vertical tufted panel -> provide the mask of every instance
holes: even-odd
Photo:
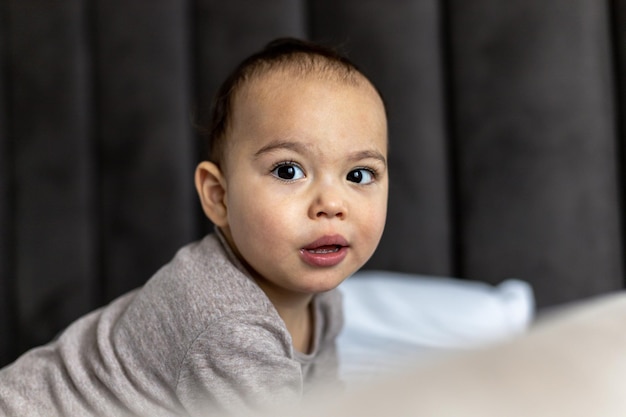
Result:
[[[13,345],[15,322],[13,306],[13,286],[14,282],[11,262],[13,257],[12,243],[12,233],[11,208],[12,204],[11,181],[12,166],[11,162],[9,133],[7,111],[5,103],[8,95],[8,89],[5,83],[6,79],[7,46],[6,42],[8,31],[5,18],[4,8],[0,7],[0,337],[0,364],[5,363],[14,355]]]
[[[618,120],[617,124],[619,136],[617,137],[619,153],[620,167],[620,184],[621,200],[620,209],[622,214],[621,218],[622,244],[626,245],[625,237],[626,237],[626,157],[626,0],[610,0],[612,15],[612,34],[614,37],[612,44],[614,56],[614,65],[615,73],[614,78],[616,85],[614,92],[618,110],[617,114]],[[623,265],[626,265],[626,256],[622,256]]]
[[[144,283],[160,266],[171,258],[175,250],[195,236],[196,219],[192,216],[194,200],[192,159],[193,139],[189,114],[191,90],[190,22],[189,5],[184,1],[153,0],[147,8],[144,2],[130,2],[118,0],[100,0],[95,2],[94,13],[96,93],[99,162],[101,179],[100,210],[102,255],[100,266],[104,279],[104,296],[109,299]]]
[[[367,267],[434,274],[450,275],[453,270],[451,248],[451,222],[449,202],[447,145],[444,115],[445,105],[443,86],[440,15],[438,1],[408,0],[389,2],[382,7],[379,1],[348,0],[343,2],[325,1],[311,2],[311,31],[313,39],[341,44],[349,55],[377,85],[385,98],[388,112],[390,143],[389,161],[390,169],[390,187],[389,210],[386,229],[380,247]]]
[[[36,0],[22,0],[6,2],[6,21],[11,31],[7,38],[9,62],[7,82],[11,87],[10,100],[6,103],[7,113],[11,115],[11,126],[15,189],[12,218],[16,238],[13,244],[15,270],[8,288],[15,287],[20,339],[15,341],[22,348],[49,340],[59,328],[93,307],[94,285],[97,269],[94,253],[95,224],[94,219],[94,167],[92,133],[90,122],[90,94],[88,84],[89,72],[83,7],[80,1],[47,2]]]
[[[558,303],[622,287],[617,171],[615,118],[607,4],[593,0],[573,0],[501,2],[492,0],[454,1],[450,3],[455,106],[455,125],[462,223],[463,272],[465,276],[495,281],[511,275],[528,280],[536,287],[539,305]]]

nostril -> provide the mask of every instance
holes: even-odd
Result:
[[[319,211],[316,215],[317,218],[323,217],[327,217],[331,218],[332,217],[337,217],[342,218],[345,216],[344,215],[343,211],[336,211],[332,212],[328,211]]]

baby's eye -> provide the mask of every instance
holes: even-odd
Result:
[[[291,163],[284,163],[275,167],[271,172],[271,174],[280,179],[285,180],[295,180],[300,179],[304,177],[304,173],[300,167],[295,164]]]
[[[361,169],[356,169],[349,172],[347,176],[347,180],[353,182],[360,184],[368,184],[373,182],[375,178],[374,173],[369,169],[363,168],[359,168]]]

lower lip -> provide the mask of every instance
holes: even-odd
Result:
[[[334,252],[322,253],[317,253],[302,249],[300,253],[304,262],[312,266],[319,267],[331,267],[336,265],[342,262],[347,255],[348,251],[348,247],[341,247],[338,251]]]

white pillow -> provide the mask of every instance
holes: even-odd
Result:
[[[371,380],[381,374],[399,369],[407,362],[422,358],[433,358],[432,354],[454,350],[478,347],[514,336],[524,332],[534,317],[534,298],[530,285],[524,281],[509,279],[496,286],[475,281],[382,271],[360,271],[339,286],[344,298],[344,329],[337,340],[340,363],[340,375],[347,383]]]

